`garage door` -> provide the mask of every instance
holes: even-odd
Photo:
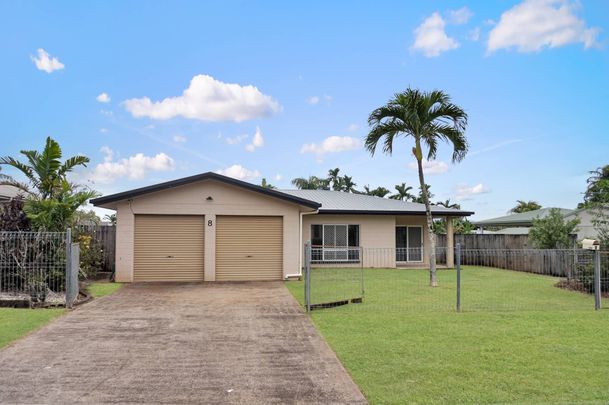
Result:
[[[135,215],[134,253],[134,281],[203,281],[204,277],[204,216],[164,215]]]
[[[242,216],[218,216],[216,222],[216,281],[241,280],[278,280],[283,278],[283,224],[282,217]]]

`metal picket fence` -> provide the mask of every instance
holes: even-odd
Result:
[[[499,311],[522,310],[588,310],[603,307],[603,297],[609,298],[609,253],[578,249],[462,249],[459,245],[454,248],[439,247],[436,251],[438,267],[436,272],[437,286],[431,287],[427,252],[422,249],[350,248],[339,254],[347,260],[340,260],[336,253],[324,254],[323,247],[312,247],[307,243],[304,256],[304,304],[307,310],[336,308],[341,311],[384,311],[388,310],[421,311]],[[338,249],[332,246],[332,253]]]
[[[68,228],[67,232],[0,232],[0,306],[72,306],[78,295],[79,245],[71,242],[71,232]]]

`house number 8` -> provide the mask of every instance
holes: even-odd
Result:
[[[208,220],[208,221],[207,225],[211,227],[213,224],[212,220]]]

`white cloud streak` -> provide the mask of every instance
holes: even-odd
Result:
[[[490,192],[488,188],[481,183],[479,183],[473,186],[469,186],[466,184],[461,184],[456,187],[454,191],[455,199],[459,201],[470,200],[477,195],[484,194]]]
[[[257,87],[250,85],[242,86],[238,84],[221,82],[208,75],[198,75],[193,77],[188,88],[179,96],[166,98],[160,101],[153,101],[147,97],[126,100],[122,103],[125,109],[137,118],[144,117],[159,120],[165,120],[177,117],[205,121],[229,121],[240,122],[270,115],[281,110],[281,106],[271,97],[262,93]]]
[[[423,160],[423,169],[425,174],[433,175],[446,173],[449,169],[449,165],[444,161],[430,160],[432,161]],[[418,166],[416,161],[408,163],[408,167],[413,170],[418,170]]]
[[[90,180],[96,183],[108,184],[113,182],[117,179],[127,178],[131,180],[138,180],[144,178],[149,172],[161,172],[174,170],[175,166],[174,160],[164,153],[160,153],[154,156],[149,156],[139,153],[119,161],[114,161],[115,152],[107,146],[103,146],[100,150],[104,155],[104,162],[95,166],[90,176]]]
[[[574,43],[583,43],[585,50],[597,45],[596,38],[599,32],[599,28],[588,28],[584,20],[577,17],[576,12],[580,6],[579,2],[567,0],[526,0],[506,11],[502,14],[498,23],[490,32],[486,50],[491,53],[500,49],[515,49],[520,52],[537,52],[545,48],[555,48]]]
[[[235,164],[231,166],[224,169],[217,170],[216,173],[223,175],[241,180],[247,181],[251,181],[261,176],[260,172],[257,170],[251,170],[247,169],[241,165]]]
[[[34,63],[37,68],[38,69],[47,73],[52,73],[53,71],[60,70],[64,69],[65,65],[59,61],[58,57],[53,57],[47,52],[44,49],[40,48],[37,51],[37,56],[31,56],[31,59]]]
[[[323,156],[329,153],[336,153],[360,149],[362,145],[360,140],[356,138],[347,136],[330,136],[322,141],[321,143],[315,143],[305,144],[301,147],[300,154],[311,153],[316,154],[319,160],[323,159]]]
[[[466,5],[456,10],[450,10],[448,13],[448,19],[452,24],[461,25],[466,24],[474,14]]]
[[[257,127],[254,135],[250,144],[246,145],[246,150],[250,152],[254,152],[257,149],[263,146],[264,146],[264,139],[261,131],[259,127]]]

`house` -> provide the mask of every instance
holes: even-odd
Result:
[[[194,281],[277,280],[300,275],[303,259],[303,244],[309,240],[314,244],[313,261],[319,265],[361,265],[369,267],[428,266],[425,210],[423,205],[363,195],[317,190],[273,190],[209,172],[193,176],[98,198],[91,201],[95,206],[116,210],[117,216],[116,251],[116,281]],[[472,212],[433,206],[433,216],[447,220],[448,246],[452,246],[452,218],[472,215]],[[359,254],[360,248],[384,248],[389,253],[379,257]]]
[[[24,192],[18,188],[11,185],[0,185],[0,206],[1,206],[9,202],[16,197],[24,194]]]
[[[574,210],[568,213],[564,216],[565,220],[570,220],[576,218],[580,221],[576,230],[577,236],[577,240],[590,239],[598,239],[598,231],[595,222],[599,219],[599,215],[601,215],[601,221],[609,221],[609,207],[596,207],[592,208],[583,208]]]
[[[480,233],[486,233],[489,231],[488,233],[515,234],[528,234],[528,228],[533,227],[533,220],[544,218],[548,215],[553,208],[541,208],[541,209],[520,213],[516,213],[504,216],[474,222],[472,223],[478,227]],[[570,214],[573,210],[562,208],[558,208],[563,215]],[[510,231],[508,228],[519,228]]]

